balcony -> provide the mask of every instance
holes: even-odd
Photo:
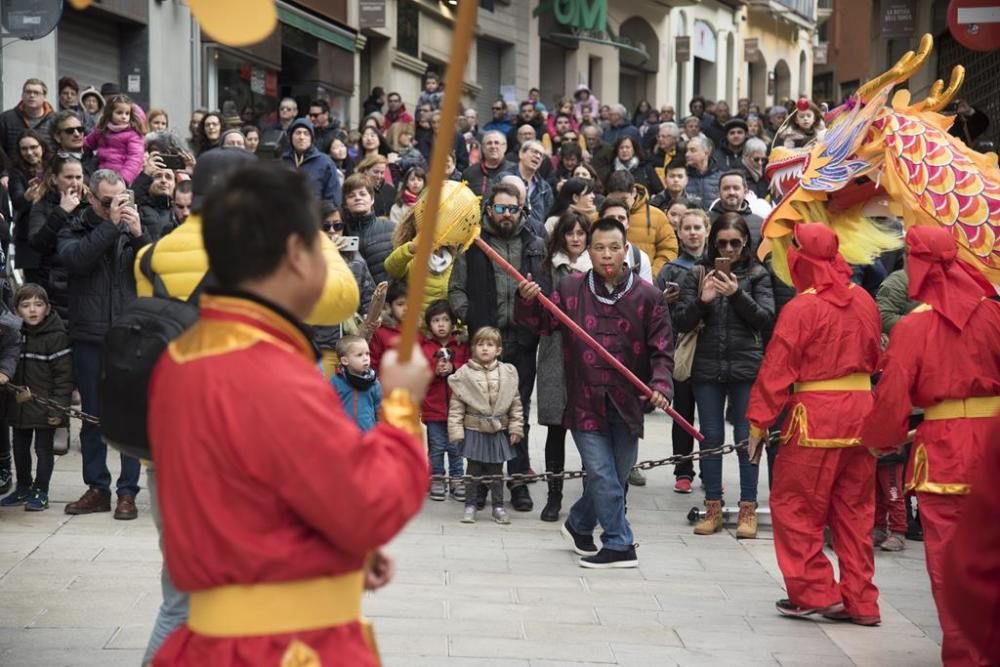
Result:
[[[767,12],[773,15],[805,28],[814,28],[817,17],[817,0],[749,0],[748,3],[750,11]]]
[[[834,0],[817,0],[816,19],[819,24],[827,20],[832,15],[834,7]]]

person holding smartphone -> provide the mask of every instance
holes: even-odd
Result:
[[[680,255],[664,266],[656,277],[655,284],[663,293],[673,316],[678,309],[681,293],[680,286],[704,258],[709,225],[709,219],[706,212],[698,208],[688,208],[681,213],[678,228]],[[674,377],[674,409],[690,423],[694,423],[695,411],[695,401],[691,379],[681,381]],[[691,493],[694,474],[694,464],[689,460],[676,465],[674,470],[675,478],[674,492],[684,494]],[[675,422],[671,431],[673,455],[687,455],[693,451],[694,438]],[[675,350],[677,332],[675,327]]]
[[[730,402],[735,442],[747,439],[749,430],[746,414],[750,391],[762,362],[764,349],[762,333],[773,326],[776,315],[770,273],[757,262],[750,249],[751,237],[746,221],[738,213],[728,212],[718,217],[709,230],[706,255],[700,264],[705,271],[691,271],[681,284],[679,302],[674,308],[674,324],[681,333],[691,331],[703,324],[695,350],[691,381],[704,440],[700,446],[709,449],[724,445],[726,402]],[[715,455],[700,460],[706,496],[706,517],[694,527],[695,534],[708,535],[722,529],[722,457]],[[737,538],[755,538],[757,530],[756,511],[758,468],[751,464],[745,448],[738,451],[740,473],[740,510]]]

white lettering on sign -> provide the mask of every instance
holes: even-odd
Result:
[[[957,8],[957,24],[964,24],[1000,23],[1000,5],[995,7],[961,8]]]

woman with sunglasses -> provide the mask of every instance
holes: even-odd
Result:
[[[344,322],[334,326],[314,326],[313,340],[320,351],[322,368],[327,379],[332,376],[339,364],[335,351],[337,342],[345,335],[364,335],[359,329],[361,317],[368,312],[375,287],[374,281],[364,259],[357,250],[347,250],[349,241],[345,235],[346,224],[342,221],[342,211],[330,201],[321,201],[320,206],[322,220],[321,225],[323,231],[337,247],[343,259],[347,263],[358,286],[360,294],[359,308],[355,316]]]
[[[710,229],[703,271],[691,271],[682,283],[680,302],[674,312],[674,324],[680,333],[699,330],[691,376],[695,401],[704,439],[699,447],[709,449],[724,445],[727,400],[730,406],[735,442],[748,439],[749,429],[746,413],[750,391],[763,360],[764,336],[773,326],[776,316],[770,273],[756,261],[750,247],[750,233],[746,222],[738,213],[728,212],[719,216]],[[695,525],[694,534],[709,535],[722,529],[722,456],[716,455],[701,459],[701,470],[706,496],[706,518]],[[758,467],[751,464],[745,449],[739,449],[738,454],[740,477],[740,509],[737,538],[756,538],[756,518]]]

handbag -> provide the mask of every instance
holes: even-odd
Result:
[[[699,322],[695,329],[680,335],[674,349],[674,359],[673,378],[679,382],[687,381],[691,376],[698,337],[704,326],[704,322]],[[696,274],[698,283],[697,296],[701,297],[703,283],[706,275],[704,266],[697,265],[692,269]]]

